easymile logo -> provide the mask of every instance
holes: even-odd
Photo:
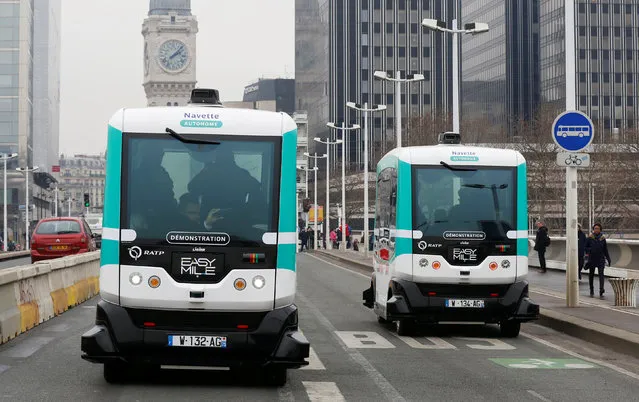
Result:
[[[180,272],[182,275],[186,274],[200,276],[200,275],[209,276],[216,276],[216,258],[211,259],[203,257],[181,257],[180,260]]]
[[[453,248],[453,261],[470,262],[477,262],[477,249],[469,248]]]

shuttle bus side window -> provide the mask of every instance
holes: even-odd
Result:
[[[398,190],[397,179],[397,171],[393,167],[389,169],[389,191],[388,195],[389,217],[388,221],[389,225],[390,236],[388,246],[389,244],[389,254],[391,258],[394,255],[396,238],[396,234],[395,234],[397,227],[396,223],[397,211],[397,194]]]

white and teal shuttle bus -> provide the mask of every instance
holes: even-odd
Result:
[[[398,148],[391,151],[381,159],[377,166],[374,268],[370,288],[363,292],[364,305],[374,310],[380,322],[396,322],[399,335],[410,334],[418,323],[467,322],[499,323],[504,336],[517,337],[521,323],[539,318],[539,307],[528,298],[528,233],[526,165],[523,155],[513,150],[461,146],[459,134],[445,133],[440,136],[440,145]]]
[[[84,360],[104,364],[104,377],[109,382],[123,380],[132,367],[192,366],[250,370],[262,375],[270,384],[281,385],[286,382],[287,370],[308,365],[309,343],[298,329],[298,312],[294,300],[296,289],[296,164],[297,126],[286,113],[222,108],[217,90],[195,89],[187,107],[157,107],[119,110],[111,119],[108,129],[107,165],[100,277],[100,300],[97,306],[96,325],[82,336],[81,347]]]

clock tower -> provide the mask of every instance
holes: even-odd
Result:
[[[150,0],[150,6],[148,16],[143,23],[142,34],[144,38],[144,86],[148,106],[182,106],[186,104],[196,84],[196,35],[198,31],[198,22],[191,12],[191,0]]]

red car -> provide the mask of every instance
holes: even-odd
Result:
[[[32,263],[43,260],[56,258],[86,252],[95,251],[96,247],[94,237],[88,225],[83,219],[79,218],[67,217],[69,218],[46,218],[39,221],[33,233],[31,241],[31,257]]]

